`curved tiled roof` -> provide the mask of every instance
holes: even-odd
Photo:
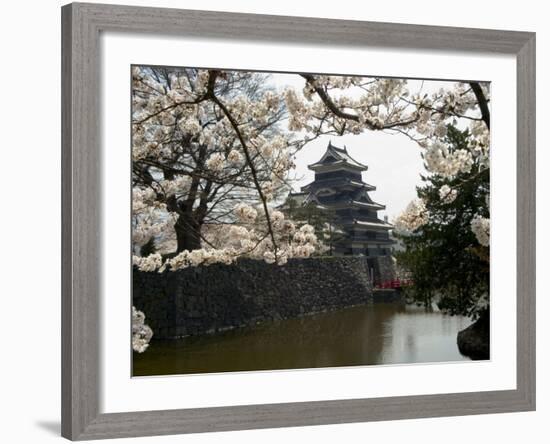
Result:
[[[351,157],[347,151],[346,147],[343,148],[335,147],[330,141],[328,145],[326,151],[322,157],[319,161],[313,164],[309,165],[309,168],[336,163],[337,162],[342,162],[348,165],[365,170],[369,167],[360,163]]]

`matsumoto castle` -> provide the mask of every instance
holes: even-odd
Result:
[[[319,161],[307,167],[315,173],[315,178],[313,182],[301,188],[302,193],[293,193],[289,196],[300,204],[305,205],[312,202],[322,209],[329,209],[335,215],[334,223],[345,233],[334,245],[334,255],[360,255],[371,257],[391,255],[392,246],[395,242],[389,235],[389,231],[394,227],[385,220],[380,220],[377,214],[379,210],[384,210],[385,206],[375,202],[369,197],[369,192],[376,190],[375,186],[362,182],[362,172],[368,170],[367,166],[359,163],[348,154],[346,147],[338,148],[329,143],[326,151]]]

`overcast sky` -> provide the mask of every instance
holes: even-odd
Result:
[[[310,143],[296,155],[296,174],[299,179],[295,185],[295,190],[299,191],[300,187],[312,181],[315,174],[306,167],[319,160],[324,153],[329,142],[338,147],[346,146],[349,153],[355,160],[368,166],[368,170],[363,173],[363,180],[368,183],[377,187],[376,191],[369,193],[373,200],[386,206],[386,211],[379,211],[379,217],[389,216],[390,221],[402,212],[410,201],[416,197],[416,186],[421,184],[420,174],[425,172],[418,145],[402,134],[391,134],[379,131],[366,131],[362,134],[338,137],[332,136],[323,136]],[[298,74],[272,74],[271,81],[277,90],[282,91],[287,87],[294,87],[300,92],[304,85],[304,81]],[[451,88],[454,82],[413,80],[408,82],[411,95],[420,90],[430,93],[443,88]]]

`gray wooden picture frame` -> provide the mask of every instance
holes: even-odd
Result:
[[[74,440],[296,426],[534,410],[535,406],[535,33],[275,16],[75,3],[62,7],[62,436]],[[514,390],[309,402],[115,413],[100,413],[99,407],[100,261],[101,254],[100,197],[101,164],[100,153],[100,54],[99,36],[102,31],[149,33],[295,43],[361,47],[365,46],[508,54],[517,57],[517,386]]]

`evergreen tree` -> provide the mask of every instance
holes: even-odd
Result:
[[[489,248],[480,246],[471,228],[472,219],[477,215],[488,217],[489,213],[486,197],[489,193],[489,169],[482,169],[476,174],[460,174],[452,179],[445,179],[438,175],[422,176],[423,186],[417,188],[419,198],[423,199],[429,215],[427,223],[412,233],[398,235],[404,242],[406,250],[396,254],[398,262],[411,272],[414,283],[407,296],[429,308],[434,300],[439,308],[451,314],[467,315],[476,318],[488,309],[489,275]],[[466,148],[468,137],[468,131],[461,131],[452,126],[448,126],[447,141],[450,152]],[[441,196],[442,188],[456,191],[456,197]]]

